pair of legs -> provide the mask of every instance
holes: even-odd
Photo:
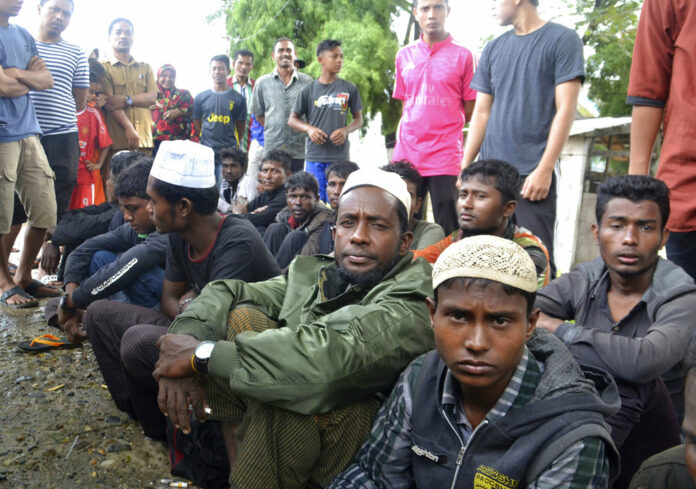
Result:
[[[685,270],[690,276],[696,280],[696,231],[686,232],[677,232],[671,231],[666,247],[667,255],[670,260]]]
[[[451,234],[454,230],[458,229],[458,218],[456,210],[457,191],[456,186],[458,176],[442,175],[424,177],[419,197],[424,198],[429,193],[435,222],[441,226],[447,235]],[[425,206],[421,206],[421,209],[416,216],[419,219],[423,219],[425,214]]]
[[[306,171],[310,173],[315,176],[319,185],[319,197],[322,202],[328,203],[328,200],[326,192],[327,179],[326,178],[326,169],[330,166],[331,162],[324,162],[306,161]]]
[[[32,282],[31,269],[43,241],[46,229],[56,225],[56,200],[53,182],[54,174],[49,165],[43,148],[40,143],[38,136],[32,136],[21,140],[0,144],[0,292],[12,291],[15,287],[25,288]],[[23,250],[14,279],[10,276],[8,260],[14,239],[19,231],[19,226],[12,232],[15,193],[16,193],[28,218],[28,228],[25,235]],[[33,299],[16,293],[6,298],[7,305],[18,305],[30,303]]]
[[[274,257],[280,268],[283,269],[287,267],[307,242],[309,238],[308,234],[300,230],[293,230],[287,225],[283,223],[272,223],[266,230],[263,237],[266,246]]]

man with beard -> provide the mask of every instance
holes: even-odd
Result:
[[[503,237],[511,240],[523,247],[534,261],[536,267],[539,287],[546,285],[549,279],[549,255],[542,241],[528,230],[513,223],[511,218],[515,211],[520,194],[522,179],[518,171],[510,164],[497,160],[480,160],[470,165],[461,172],[458,187],[457,211],[459,218],[459,229],[441,241],[423,249],[414,251],[415,257],[422,257],[431,263],[435,263],[440,254],[453,243],[467,237],[485,234]]]
[[[336,260],[325,256],[300,256],[293,261],[286,274],[255,285],[229,279],[210,283],[170,327],[169,334],[160,340],[160,358],[154,375],[159,381],[159,406],[183,432],[189,431],[189,401],[199,419],[205,419],[208,405],[212,410],[210,417],[221,420],[231,466],[230,485],[237,488],[287,488],[324,487],[347,466],[368,434],[380,403],[377,394],[387,392],[410,359],[434,347],[424,299],[431,293],[430,266],[423,260],[414,260],[409,251],[413,234],[407,230],[410,197],[400,176],[378,170],[358,170],[348,177],[339,202],[335,232]]]
[[[679,439],[675,412],[683,412],[683,377],[677,366],[683,359],[688,342],[694,329],[693,312],[696,308],[696,287],[693,280],[683,269],[657,255],[670,235],[666,225],[670,212],[668,187],[661,181],[647,176],[622,176],[608,179],[598,189],[596,209],[597,224],[591,227],[601,255],[594,261],[582,264],[540,291],[536,303],[542,312],[537,326],[550,330],[563,340],[580,363],[601,368],[611,374],[617,382],[622,400],[622,407],[618,414],[608,420],[612,427],[612,436],[621,451],[622,465],[621,478],[628,481],[640,462],[648,456],[677,444]],[[666,384],[672,397],[672,404],[665,388]]]

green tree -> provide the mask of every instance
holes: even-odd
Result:
[[[390,97],[394,78],[394,61],[399,44],[395,34],[390,28],[393,16],[400,10],[410,9],[410,0],[226,0],[219,14],[226,17],[227,31],[231,39],[231,54],[237,49],[248,49],[256,54],[254,73],[257,77],[271,71],[274,66],[271,56],[275,40],[280,37],[288,37],[294,40],[298,56],[307,62],[306,72],[316,78],[320,73],[320,67],[316,61],[315,46],[322,40],[328,38],[342,40],[345,57],[341,77],[356,84],[360,90],[366,118],[381,112],[383,119],[383,131],[387,133],[395,131],[400,115],[400,106]]]
[[[579,33],[584,31],[583,40],[584,44],[591,47],[594,52],[587,60],[587,80],[589,84],[589,98],[597,105],[602,116],[619,116],[630,115],[631,107],[625,104],[630,72],[633,47],[635,39],[641,2],[637,0],[576,0],[576,11],[582,18],[577,25]]]

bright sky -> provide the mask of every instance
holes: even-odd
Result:
[[[177,86],[189,90],[195,95],[209,87],[208,60],[215,54],[226,52],[229,48],[223,19],[218,19],[211,24],[205,19],[222,4],[220,0],[112,0],[74,0],[75,9],[70,25],[63,35],[65,39],[82,47],[87,53],[97,46],[102,57],[110,52],[107,32],[110,21],[118,17],[126,17],[133,21],[135,28],[135,37],[132,53],[136,59],[148,62],[155,72],[161,64],[169,63],[177,67]],[[481,0],[450,0],[452,9],[447,26],[454,37],[474,51],[480,52],[482,41],[491,34],[497,35],[507,30],[497,25],[492,15],[492,2]],[[35,35],[38,27],[37,0],[25,0],[21,14],[10,21],[23,26]],[[555,1],[544,1],[540,7],[540,12],[544,18],[552,18],[571,27],[573,22],[566,18],[557,18],[560,8],[547,6],[562,3]],[[397,32],[403,32],[407,19],[395,22]],[[252,73],[256,78],[264,73]],[[398,36],[403,41],[403,33]]]

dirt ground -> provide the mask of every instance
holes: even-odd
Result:
[[[0,305],[0,390],[2,397],[0,414],[0,488],[72,489],[77,488],[159,489],[169,485],[160,483],[161,479],[175,479],[169,473],[169,465],[165,446],[145,437],[139,425],[117,409],[111,399],[88,342],[80,348],[55,350],[39,354],[22,353],[17,347],[18,343],[46,333],[58,334],[58,330],[44,325],[43,316],[43,300],[40,306],[32,309],[14,310]]]

